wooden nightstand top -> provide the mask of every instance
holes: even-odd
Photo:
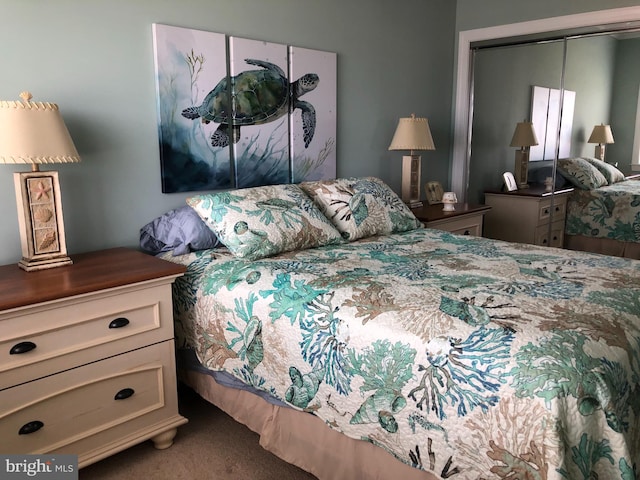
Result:
[[[423,222],[431,222],[447,218],[451,218],[464,215],[482,213],[491,209],[491,207],[487,205],[460,203],[455,204],[455,210],[450,212],[443,211],[443,204],[424,205],[422,208],[411,209],[416,217]]]
[[[15,264],[0,266],[0,310],[4,310],[96,291],[164,277],[183,274],[186,270],[184,266],[172,263],[132,249],[124,248],[115,248],[106,250],[75,255],[71,256],[73,265],[59,267],[33,272],[27,272],[21,269]]]
[[[498,190],[489,190],[485,191],[485,194],[497,194],[511,196],[539,197],[546,197],[554,195],[560,195],[567,194],[573,192],[574,188],[572,187],[567,188],[559,189],[554,192],[547,192],[544,187],[528,187],[530,188],[521,189],[510,192],[506,191]]]

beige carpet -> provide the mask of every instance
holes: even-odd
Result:
[[[315,477],[281,460],[260,447],[258,435],[239,423],[217,408],[208,403],[191,390],[184,387],[179,389],[180,413],[190,422],[178,428],[178,433],[172,446],[165,450],[156,450],[151,442],[147,441],[126,450],[80,470],[79,475],[80,480],[126,480],[130,479],[143,480],[206,480],[210,479],[231,480],[239,479],[246,480],[315,480]]]

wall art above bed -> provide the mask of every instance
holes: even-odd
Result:
[[[153,24],[162,189],[166,193],[238,188],[336,178],[336,149],[337,55],[333,53],[229,36],[223,34],[157,24]]]

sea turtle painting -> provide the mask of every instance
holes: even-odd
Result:
[[[215,147],[227,147],[230,142],[229,135],[230,128],[234,144],[240,140],[240,126],[261,125],[276,120],[298,108],[302,110],[303,138],[306,149],[314,137],[316,122],[316,110],[310,103],[300,100],[301,96],[315,89],[319,82],[319,76],[314,73],[307,73],[291,84],[280,67],[270,62],[254,59],[245,59],[245,63],[262,68],[242,72],[230,78],[231,96],[231,108],[229,104],[229,86],[227,78],[223,78],[207,95],[201,105],[188,107],[182,111],[182,116],[189,119],[201,118],[203,123],[214,122],[220,124],[211,137],[211,145]]]

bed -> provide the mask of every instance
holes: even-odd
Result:
[[[559,160],[558,165],[559,172],[576,187],[568,200],[565,233],[565,246],[570,249],[640,259],[640,177],[627,178],[614,166],[593,158],[585,157]]]
[[[175,255],[170,246],[158,255],[187,266],[187,273],[174,284],[174,303],[180,379],[201,395],[261,435],[261,446],[322,479],[526,479],[635,478],[640,461],[640,261],[463,236],[422,227],[392,191],[376,178],[358,178],[239,190],[191,197],[188,205],[224,245]]]

